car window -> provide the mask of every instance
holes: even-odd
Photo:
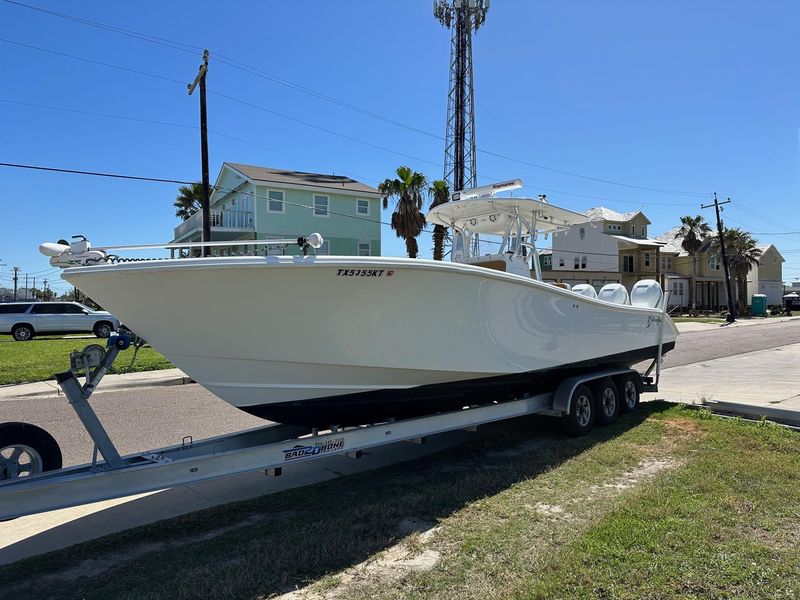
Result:
[[[83,308],[77,305],[70,304],[63,305],[63,310],[64,314],[83,314]]]
[[[53,304],[36,304],[31,311],[32,314],[63,314],[63,305]]]
[[[30,305],[31,304],[0,304],[0,314],[7,314],[22,313],[26,312]]]

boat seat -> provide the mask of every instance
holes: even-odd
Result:
[[[598,299],[604,300],[608,302],[624,305],[629,305],[630,303],[629,295],[626,289],[622,284],[616,283],[610,283],[603,286],[597,295]]]
[[[662,299],[663,293],[661,286],[656,280],[641,280],[634,285],[631,291],[630,298],[630,303],[635,306],[654,308],[658,307]]]
[[[588,284],[576,284],[572,289],[572,291],[580,294],[587,297],[593,298],[597,298],[597,293],[595,289],[592,285]]]
[[[478,266],[503,272],[507,271],[506,270],[506,265],[505,261],[499,260],[492,260],[484,262],[479,262],[471,263]]]

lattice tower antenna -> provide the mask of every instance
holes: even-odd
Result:
[[[483,25],[491,0],[434,0],[434,16],[447,28],[451,30],[451,45],[448,102],[445,144],[444,179],[448,184],[451,191],[477,187],[476,146],[475,142],[474,113],[473,64],[472,57],[472,35]]]

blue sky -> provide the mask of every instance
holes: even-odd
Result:
[[[268,2],[51,2],[19,0],[27,4],[174,41],[176,46],[148,42],[0,1],[0,122],[0,161],[188,180],[199,179],[198,100],[184,91],[200,64],[200,48],[210,48],[209,97],[210,157],[212,180],[224,161],[342,174],[375,185],[404,163],[434,179],[441,178],[450,35],[433,19],[430,0],[375,0]],[[477,146],[532,165],[478,153],[479,183],[521,177],[530,196],[545,192],[552,202],[580,211],[601,204],[619,211],[642,209],[652,221],[651,233],[661,233],[676,224],[682,214],[697,214],[714,191],[735,201],[723,213],[727,225],[747,228],[761,243],[773,242],[785,256],[784,280],[800,277],[800,232],[800,218],[798,179],[800,132],[800,89],[797,60],[800,37],[800,4],[791,0],[729,1],[552,1],[494,0],[486,22],[474,41]],[[0,195],[5,215],[0,254],[0,285],[9,286],[11,266],[58,281],[36,249],[40,242],[82,233],[98,244],[163,242],[172,238],[176,185],[124,181],[0,168]],[[223,63],[222,56],[250,65],[270,75],[432,134],[427,136],[371,117]],[[384,255],[404,254],[402,243],[384,227]],[[53,54],[57,52],[144,72],[149,76]],[[419,240],[423,256],[430,256],[430,235]],[[82,113],[104,113],[137,121]]]

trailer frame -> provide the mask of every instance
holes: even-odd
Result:
[[[71,371],[57,374],[57,381],[95,445],[91,463],[49,471],[0,482],[0,520],[7,519],[169,488],[262,469],[268,475],[278,475],[291,465],[339,454],[357,458],[367,449],[404,441],[421,443],[425,437],[456,430],[475,431],[481,425],[535,414],[567,418],[575,399],[575,393],[581,385],[633,375],[638,393],[658,389],[648,374],[653,367],[660,368],[660,355],[644,376],[632,369],[623,368],[591,372],[563,380],[555,391],[490,404],[464,407],[458,410],[375,424],[346,427],[333,426],[325,431],[296,426],[275,424],[197,441],[188,436],[178,445],[121,456],[88,401],[119,352],[130,346],[130,338],[123,334],[111,336],[101,358],[96,343],[71,354]],[[85,375],[83,384],[78,378],[81,372]]]

